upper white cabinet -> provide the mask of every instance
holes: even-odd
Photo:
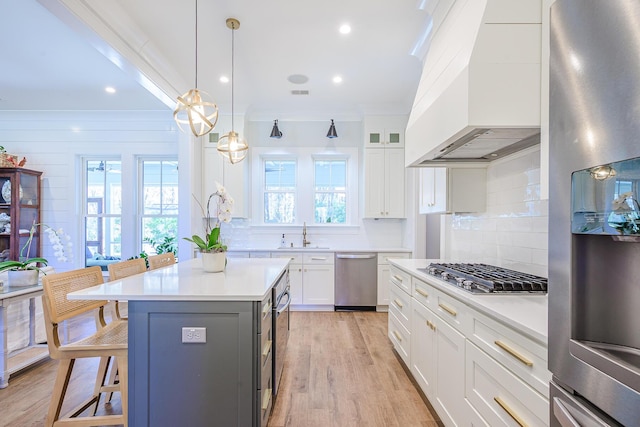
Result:
[[[435,167],[433,168],[420,168],[420,177],[419,210],[420,214],[461,212],[483,212],[486,208],[486,168],[482,167],[477,168],[449,167],[451,168]]]
[[[405,201],[404,196],[405,188],[404,149],[365,149],[365,218],[405,218]]]
[[[404,148],[404,130],[407,118],[403,116],[369,116],[365,118],[365,148]]]
[[[205,209],[208,197],[217,191],[216,182],[222,184],[226,189],[228,193],[234,200],[234,209],[232,215],[234,217],[244,218],[248,216],[246,188],[245,184],[248,171],[249,158],[245,158],[241,163],[232,164],[225,160],[217,151],[217,140],[231,130],[230,118],[221,118],[213,131],[207,135],[203,137],[202,162],[202,195],[200,201]],[[235,124],[236,132],[243,133],[243,127]]]

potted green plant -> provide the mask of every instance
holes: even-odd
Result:
[[[8,260],[0,262],[0,272],[8,271],[9,283],[10,286],[30,286],[38,284],[38,277],[42,267],[48,265],[48,260],[43,257],[28,257],[31,252],[31,247],[35,233],[39,226],[47,234],[54,250],[57,259],[62,262],[68,262],[71,249],[70,237],[64,233],[62,229],[56,230],[46,224],[40,223],[33,223],[29,232],[29,237],[21,249],[20,253],[19,260]]]
[[[228,195],[225,188],[220,184],[216,182],[217,191],[209,196],[206,207],[206,213],[202,206],[194,196],[194,198],[200,207],[205,221],[205,233],[203,237],[194,234],[191,238],[183,238],[193,243],[197,246],[201,253],[203,265],[203,269],[208,272],[218,272],[223,271],[226,264],[226,254],[227,246],[220,240],[220,226],[222,222],[230,223],[234,201],[232,197]],[[214,197],[216,201],[215,225],[212,227],[211,204]]]

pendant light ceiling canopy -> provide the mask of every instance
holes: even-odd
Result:
[[[185,131],[187,126],[196,137],[202,136],[214,129],[218,119],[218,108],[216,104],[204,99],[209,96],[204,91],[200,91],[198,88],[198,2],[196,0],[195,5],[195,88],[190,90],[177,98],[177,104],[173,114],[175,120],[181,130]]]
[[[245,158],[248,152],[248,145],[245,139],[240,136],[234,129],[234,85],[235,81],[234,76],[234,32],[240,27],[240,22],[234,18],[228,18],[226,21],[226,26],[232,30],[232,39],[231,50],[232,54],[231,59],[231,102],[232,112],[231,119],[232,123],[231,130],[228,134],[224,135],[218,140],[217,149],[219,153],[233,164],[240,162]]]
[[[283,135],[283,133],[279,130],[278,125],[278,120],[274,120],[274,123],[270,136],[272,138],[280,139]]]
[[[328,132],[326,136],[331,139],[336,138],[338,137],[334,123],[334,121],[335,120],[331,119],[331,124]]]

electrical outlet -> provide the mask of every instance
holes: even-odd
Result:
[[[206,327],[182,327],[182,343],[206,343]]]

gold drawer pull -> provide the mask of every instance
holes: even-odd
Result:
[[[403,308],[403,305],[401,301],[397,299],[394,299],[394,303],[401,309]]]
[[[267,315],[271,311],[272,307],[272,306],[271,302],[267,302],[263,307],[262,311],[263,317]]]
[[[272,341],[270,340],[268,340],[265,345],[262,352],[262,356],[266,358],[269,353],[272,345]]]
[[[320,261],[324,261],[328,258],[324,257],[311,257],[311,260]]]
[[[402,341],[402,337],[398,332],[394,330],[393,333],[396,338],[398,341]]]
[[[454,317],[457,316],[457,312],[454,309],[447,306],[441,303],[439,303],[439,307]]]
[[[269,388],[265,390],[265,393],[262,400],[262,409],[263,411],[268,409],[269,406],[272,394],[272,390],[273,389]]]
[[[529,367],[533,366],[533,362],[528,359],[515,350],[510,347],[506,344],[498,340],[494,341],[494,343],[499,347],[515,358],[522,363]]]
[[[401,283],[403,282],[403,278],[397,275],[393,275],[393,278]]]
[[[420,288],[416,287],[415,290],[416,292],[426,298],[428,298],[428,293],[423,290]]]
[[[526,427],[528,426],[525,421],[520,418],[500,397],[494,397],[494,399],[498,404],[518,425],[522,427]]]

